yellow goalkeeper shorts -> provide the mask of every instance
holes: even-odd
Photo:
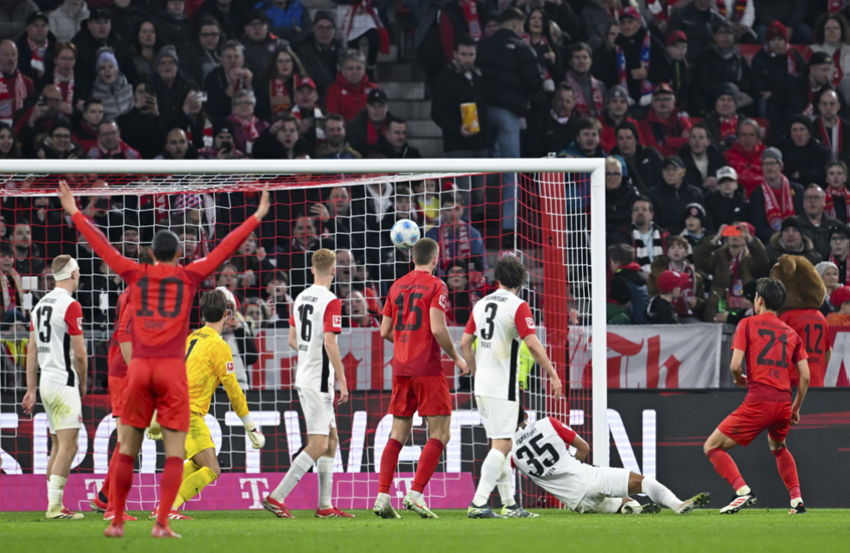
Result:
[[[209,428],[205,422],[204,418],[191,412],[189,430],[186,439],[185,445],[186,453],[186,458],[190,459],[202,451],[206,449],[215,447],[211,438],[211,434]]]

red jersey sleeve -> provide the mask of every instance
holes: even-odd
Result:
[[[444,314],[447,310],[448,302],[448,296],[446,284],[442,280],[438,280],[433,289],[430,304],[430,308],[439,308]]]
[[[128,299],[124,304],[119,322],[117,337],[119,343],[125,343],[133,341],[130,333],[133,309]]]
[[[515,323],[517,331],[521,339],[533,334],[535,334],[536,330],[532,313],[527,302],[522,302],[515,313]]]
[[[86,239],[101,259],[127,282],[134,282],[133,276],[141,269],[139,264],[121,255],[98,228],[80,210],[73,215],[72,220],[77,228]]]
[[[211,273],[221,266],[223,262],[235,252],[259,224],[257,218],[251,215],[236,229],[228,234],[216,248],[206,257],[197,260],[189,264],[186,268],[186,272],[190,274],[194,282],[200,282],[207,278]]]
[[[65,314],[65,320],[68,330],[67,329],[68,334],[74,336],[83,334],[82,325],[83,316],[80,303],[74,300],[68,307]]]
[[[564,425],[559,421],[552,417],[548,417],[549,420],[557,434],[563,439],[565,443],[569,445],[577,437],[577,433],[570,428]]]
[[[332,332],[337,334],[341,333],[341,303],[339,299],[333,299],[328,304],[325,310],[324,319],[324,332]]]
[[[732,348],[734,350],[746,351],[747,349],[748,341],[749,319],[743,319],[738,325],[733,339]]]
[[[477,327],[475,321],[474,316],[470,316],[470,317],[466,326],[464,332],[471,335],[474,335]]]
[[[294,314],[291,314],[289,319],[289,323],[290,327],[294,327],[296,324],[294,317]]]

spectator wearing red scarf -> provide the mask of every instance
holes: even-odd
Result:
[[[385,134],[390,120],[394,118],[388,109],[388,98],[384,91],[378,88],[369,91],[368,98],[365,108],[351,120],[347,126],[348,139],[351,147],[365,158],[370,148],[377,148],[381,137]]]
[[[761,131],[757,122],[751,119],[745,119],[738,122],[737,139],[729,149],[724,154],[729,164],[736,172],[738,181],[748,198],[754,189],[759,186],[762,178],[762,168],[761,163],[762,155],[766,148],[761,142]]]
[[[486,265],[484,245],[481,235],[471,224],[463,219],[464,207],[454,198],[454,194],[445,194],[442,202],[441,216],[437,224],[426,233],[426,237],[436,240],[440,246],[438,272],[439,276],[445,276],[449,268],[459,262],[467,263],[470,269],[472,287],[480,287],[479,277],[486,269]],[[477,276],[472,275],[479,272]]]
[[[340,70],[335,81],[327,91],[326,106],[328,112],[341,114],[348,123],[367,105],[367,96],[371,90],[379,88],[377,84],[371,82],[365,71],[365,58],[360,51],[348,50],[340,58]]]
[[[691,127],[690,121],[685,117],[679,114],[675,107],[675,96],[669,84],[662,83],[657,85],[652,94],[651,108],[645,119],[640,122],[640,129],[645,142],[645,146],[653,147],[664,156],[677,155],[680,149],[688,142],[688,132]]]
[[[751,194],[749,199],[751,206],[751,220],[755,228],[756,235],[764,244],[769,242],[773,234],[781,230],[782,223],[785,218],[798,215],[803,213],[803,188],[799,183],[789,181],[782,173],[784,162],[782,153],[777,148],[767,148],[762,155],[762,162],[763,178],[761,183]]]
[[[34,93],[35,89],[32,81],[18,70],[18,48],[12,40],[3,40],[0,44],[0,122],[12,124],[15,112],[22,108],[27,97]]]

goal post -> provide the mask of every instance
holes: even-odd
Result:
[[[387,223],[371,210],[401,205],[401,190],[407,190],[410,213],[417,213],[422,233],[437,227],[447,194],[457,198],[480,238],[484,252],[450,242],[470,288],[482,261],[489,270],[501,255],[518,255],[529,268],[528,296],[542,340],[561,375],[567,401],[551,402],[548,385],[537,366],[526,379],[523,401],[535,417],[556,416],[590,438],[593,465],[608,466],[606,307],[605,159],[536,159],[302,160],[196,160],[192,161],[108,160],[3,160],[0,173],[7,184],[0,191],[8,231],[0,240],[15,242],[13,229],[18,221],[32,222],[33,242],[41,243],[41,259],[49,267],[49,251],[60,251],[77,238],[52,199],[45,216],[42,198],[54,196],[57,180],[67,176],[77,197],[122,197],[99,208],[93,200],[89,204],[112,243],[126,244],[127,220],[138,221],[137,240],[143,243],[158,228],[182,229],[196,237],[198,257],[255,208],[257,193],[266,186],[277,195],[272,217],[257,228],[256,248],[271,265],[265,274],[237,260],[239,286],[250,272],[253,291],[239,296],[245,313],[258,295],[279,319],[256,332],[256,361],[244,368],[248,402],[273,448],[254,453],[245,442],[223,391],[214,397],[208,421],[224,471],[238,472],[238,482],[218,481],[221,490],[204,490],[218,508],[257,508],[256,496],[273,488],[279,478],[261,482],[269,473],[284,472],[307,439],[293,388],[294,368],[285,338],[284,300],[276,298],[281,285],[294,292],[307,284],[307,249],[295,252],[299,219],[315,219],[317,240],[325,240],[350,254],[352,276],[362,269],[368,282],[350,286],[349,310],[352,323],[340,337],[344,366],[353,398],[351,406],[339,412],[341,438],[337,461],[334,497],[346,497],[340,508],[362,508],[377,480],[377,467],[389,430],[385,416],[391,381],[391,346],[354,321],[358,296],[379,321],[384,290],[404,272],[405,262],[393,248],[370,246],[370,233],[388,234]],[[5,474],[43,474],[47,443],[43,415],[24,416],[19,405],[24,392],[9,344],[21,339],[4,324],[0,337],[7,343],[0,362],[0,454]],[[470,392],[444,360],[458,413],[442,466],[445,474],[478,473],[487,445]],[[109,424],[108,393],[96,380],[83,407],[86,426],[72,473],[103,476],[114,441],[114,423]],[[108,296],[121,288],[113,274],[101,274],[95,256],[83,264],[92,280],[105,290],[81,290],[96,321],[86,321],[91,358],[99,356],[112,323]],[[162,453],[145,441],[136,482],[146,489],[130,497],[131,507],[149,505]],[[43,495],[37,483],[27,483],[0,503],[0,510],[27,510]],[[21,278],[21,300],[16,307],[25,317],[45,287],[46,276],[32,274]],[[328,197],[336,187],[347,189],[353,206],[355,197],[365,211],[336,216],[328,213]],[[424,442],[424,424],[414,420],[418,432],[402,453],[398,480],[403,481]],[[431,481],[431,498],[470,487],[465,479]],[[502,201],[502,175],[516,173],[517,193]],[[242,507],[221,498],[225,490],[253,503]],[[201,288],[228,281],[224,266]],[[505,202],[514,202],[515,223],[502,217]],[[448,282],[456,266],[448,263],[437,269]],[[88,478],[78,493],[90,497],[95,490]],[[451,333],[457,344],[464,328],[458,323]],[[571,342],[574,329],[585,337],[582,345]],[[354,219],[363,219],[365,226],[355,228]],[[96,370],[102,371],[105,361],[100,358]]]

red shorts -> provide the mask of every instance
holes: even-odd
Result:
[[[143,359],[133,358],[131,362],[125,382],[125,401],[123,407],[124,414],[121,423],[137,428],[147,428],[152,418],[155,409],[157,412],[157,422],[164,428],[188,433],[190,420],[188,385],[184,359]]]
[[[417,410],[420,416],[450,416],[452,412],[451,398],[446,377],[441,375],[415,377],[393,376],[392,394],[389,413],[399,417],[412,417]]]
[[[771,439],[777,443],[782,443],[785,439],[790,428],[791,412],[791,402],[760,402],[758,403],[744,403],[724,419],[718,427],[721,433],[743,446],[749,445],[760,433],[766,429]]]
[[[108,388],[110,396],[113,417],[116,418],[123,417],[125,399],[126,377],[120,377],[108,376]]]

